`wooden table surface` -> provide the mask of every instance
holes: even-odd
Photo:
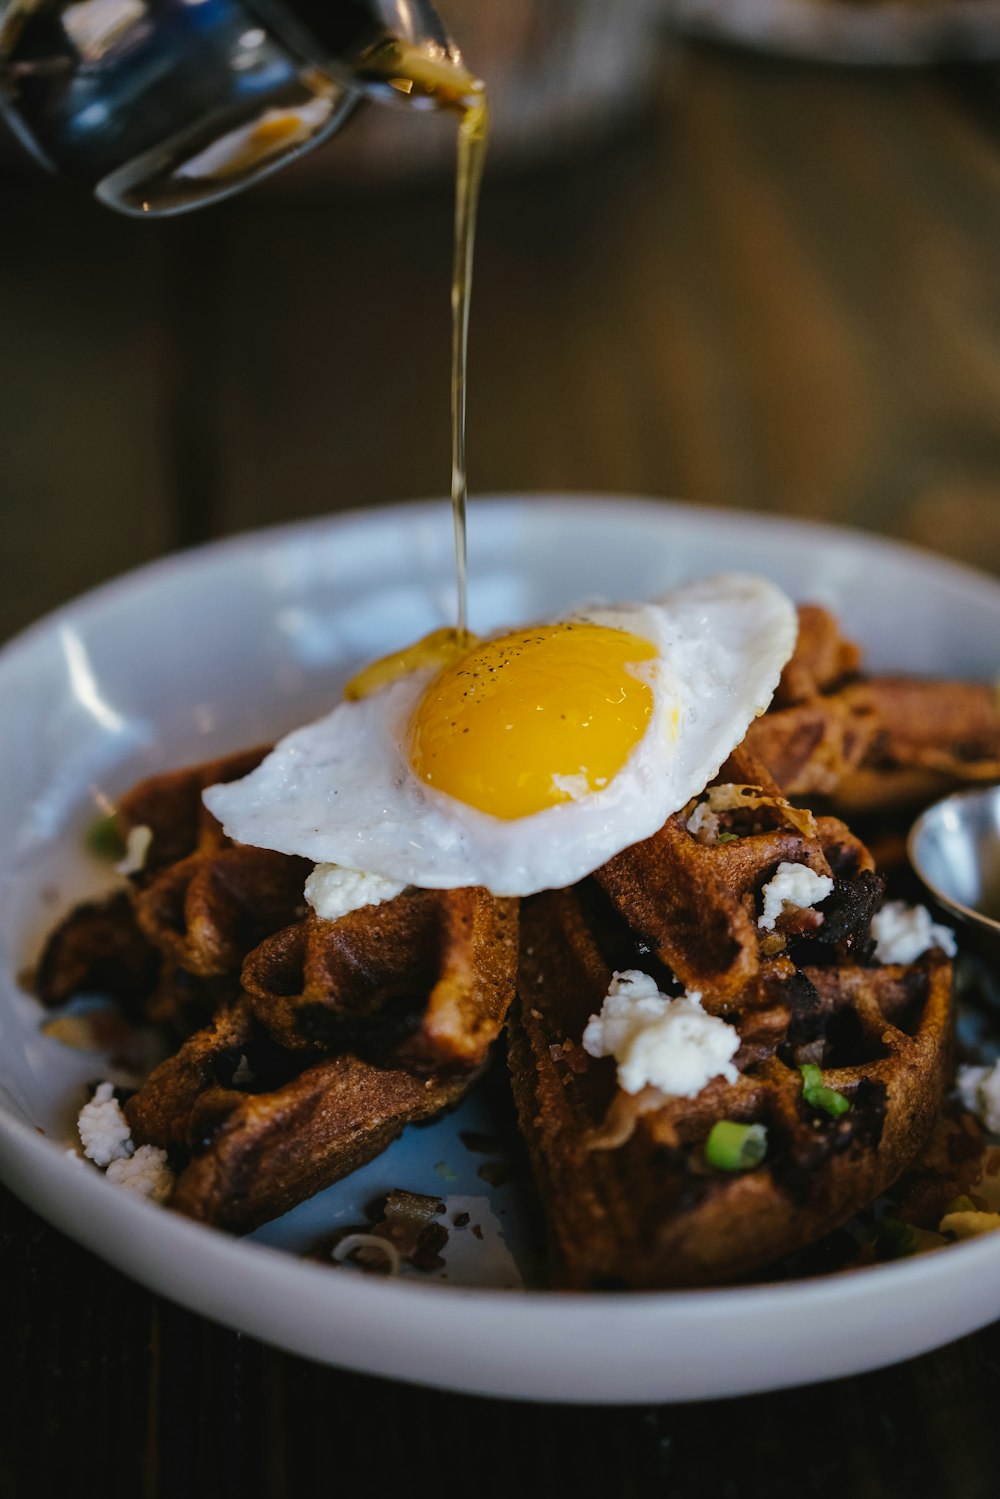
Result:
[[[473,490],[575,490],[642,493],[841,522],[904,538],[1000,573],[1000,70],[991,66],[889,72],[826,68],[695,46],[665,55],[659,90],[635,128],[582,155],[523,174],[489,174],[483,204],[473,317],[469,444]],[[189,219],[150,225],[118,219],[65,188],[16,167],[6,155],[0,258],[0,495],[2,499],[0,638],[89,586],[169,550],[261,524],[444,491],[447,480],[447,299],[450,217],[448,182],[356,187],[314,173]],[[0,1420],[0,1494],[20,1496],[70,1476],[81,1495],[286,1495],[429,1480],[446,1492],[703,1496],[996,1494],[1000,1331],[995,1327],[894,1369],[824,1386],[726,1402],[633,1409],[536,1406],[433,1392],[314,1366],[212,1325],[135,1286],[3,1194],[0,1233],[8,1393]]]

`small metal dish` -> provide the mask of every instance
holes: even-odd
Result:
[[[912,867],[935,900],[974,931],[977,949],[1000,967],[1000,784],[957,791],[927,808],[916,820],[908,838],[908,851]]]

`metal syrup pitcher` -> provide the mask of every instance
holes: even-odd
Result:
[[[48,166],[90,184],[99,200],[123,212],[139,216],[175,214],[230,195],[293,160],[332,135],[364,98],[400,98],[389,80],[365,62],[393,43],[418,49],[433,61],[460,61],[428,0],[0,0],[0,108],[24,143]]]

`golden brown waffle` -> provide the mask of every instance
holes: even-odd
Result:
[[[923,723],[929,701],[941,711],[942,689],[859,678],[859,654],[822,610],[804,608],[797,653],[785,671],[775,704],[725,765],[717,783],[646,841],[619,854],[580,887],[529,900],[520,974],[524,1004],[510,1044],[522,1123],[551,1204],[562,1277],[569,1283],[675,1284],[730,1279],[818,1235],[872,1197],[918,1148],[940,1098],[948,1024],[948,967],[932,959],[905,971],[871,965],[868,926],[883,891],[870,854],[842,822],[792,805],[778,785],[820,785],[836,794],[861,771],[884,775],[889,761],[940,774],[946,751],[968,768],[990,752],[991,720],[977,691],[945,684],[962,739],[943,752],[940,727]],[[237,1229],[262,1221],[376,1154],[411,1119],[426,1117],[457,1098],[482,1066],[504,1020],[516,981],[519,903],[476,890],[412,891],[330,922],[304,912],[305,861],[233,844],[200,802],[205,785],[246,774],[264,753],[256,751],[144,781],[122,800],[121,831],[150,828],[149,848],[127,894],[75,912],[53,937],[40,968],[40,989],[55,1003],[84,983],[128,996],[154,1024],[190,1038],[127,1105],[137,1140],[166,1144],[181,1170],[173,1205],[194,1216]],[[739,1028],[741,1079],[731,1086],[716,1080],[693,1102],[632,1101],[615,1088],[613,1062],[588,1060],[578,1044],[583,1025],[600,1007],[612,970],[646,968],[665,987],[697,989],[707,1009]],[[703,1162],[704,1136],[723,1105],[732,1119],[768,1122],[774,1155],[747,1176],[721,1177]],[[757,926],[761,888],[785,862],[802,864],[835,882],[821,910],[784,911],[770,933]],[[853,1105],[840,1119],[815,1118],[803,1106],[798,1066],[814,1061]]]
[[[995,690],[986,684],[899,677],[861,677],[861,653],[842,637],[831,615],[814,606],[801,606],[799,640],[768,712],[750,726],[744,745],[763,762],[788,796],[823,796],[844,813],[883,811],[895,807],[915,808],[959,784],[1000,779],[1000,707]]]
[[[723,776],[736,770],[754,774],[754,782],[721,783],[671,819],[654,836],[620,853],[593,876],[628,929],[632,937],[690,988],[711,992],[719,1003],[738,996],[759,970],[762,951],[772,957],[790,945],[814,944],[822,950],[865,930],[882,897],[882,886],[867,850],[840,821],[792,807],[742,751],[723,768]],[[756,894],[783,862],[803,864],[836,882],[821,923],[808,911],[779,919],[778,930],[762,939],[756,924]],[[687,829],[697,802],[720,808],[696,834]]]
[[[156,984],[160,961],[159,956],[139,928],[128,892],[118,891],[104,900],[84,902],[73,909],[49,936],[30,981],[41,1003],[54,1007],[82,994],[100,994],[119,1000],[128,1009],[140,1006]]]
[[[266,751],[258,749],[144,780],[123,798],[117,815],[125,830],[146,826],[153,832],[143,867],[132,880],[136,921],[149,942],[162,954],[165,979],[159,997],[161,1014],[166,1014],[171,973],[185,975],[188,980],[237,978],[244,957],[260,940],[304,915],[303,886],[312,866],[308,861],[266,850],[234,845],[202,803],[200,794],[208,785],[241,777],[256,765]]]
[[[243,776],[258,763],[265,751],[260,748],[146,779],[124,795],[116,815],[123,842],[134,829],[148,828],[151,834],[141,868],[130,877],[129,891],[76,908],[50,936],[38,965],[36,988],[44,1003],[54,1004],[88,989],[144,1005],[148,1019],[179,1036],[206,1022],[218,1002],[236,995],[242,959],[265,937],[304,914],[303,886],[312,866],[308,861],[268,851],[234,845],[200,800],[205,786]]]
[[[259,1021],[280,1044],[290,1049],[341,1044],[346,1029],[362,1046],[396,1028],[393,1056],[398,1062],[416,1069],[478,1068],[499,1034],[516,986],[518,901],[493,897],[479,887],[448,891],[412,890],[381,906],[363,908],[332,922],[312,916],[261,943],[246,959],[242,980]]]
[[[664,1287],[718,1283],[745,1277],[840,1225],[889,1185],[921,1146],[940,1107],[947,1067],[951,984],[949,964],[936,956],[910,968],[798,968],[788,959],[766,960],[725,1015],[741,1036],[735,1084],[716,1077],[695,1099],[665,1099],[649,1090],[633,1098],[617,1089],[614,1059],[588,1057],[580,1043],[588,1017],[598,1012],[612,976],[593,918],[575,891],[547,893],[524,904],[520,1011],[510,1024],[510,1068],[521,1128],[531,1154],[549,1226],[554,1280],[563,1287]],[[705,1160],[705,1141],[714,1122],[724,1119],[767,1126],[768,1154],[761,1166],[736,1174],[714,1169]],[[805,1104],[800,1066],[807,1059],[822,1067],[822,1083],[849,1098],[852,1108],[837,1119]]]
[[[240,779],[255,768],[268,752],[268,746],[259,746],[217,759],[148,777],[134,785],[120,800],[116,815],[123,840],[133,828],[148,827],[152,835],[142,870],[136,877],[142,883],[159,868],[176,863],[199,850],[206,851],[229,843],[217,821],[202,804],[202,792],[212,784]]]
[[[279,1047],[259,1024],[249,1003],[243,997],[220,1008],[211,1026],[197,1033],[153,1072],[143,1087],[124,1104],[135,1142],[162,1146],[179,1172],[169,1205],[188,1216],[236,1232],[250,1231],[369,1161],[389,1144],[408,1123],[430,1117],[459,1099],[474,1076],[419,1077],[404,1069],[375,1066],[348,1052],[333,1057]]]
[[[200,802],[204,786],[248,772],[263,752],[254,752],[144,781],[124,798],[119,814],[122,833],[141,826],[152,829],[146,860],[126,891],[72,912],[50,938],[38,970],[45,1000],[55,1004],[86,987],[129,997],[145,1019],[188,1040],[146,1082],[127,1107],[137,1143],[165,1144],[183,1168],[170,1204],[187,1214],[241,1231],[273,1216],[379,1153],[408,1122],[429,1117],[460,1097],[483,1065],[513,999],[516,981],[518,901],[495,899],[480,889],[405,892],[387,904],[362,908],[333,923],[302,912],[310,862],[232,843]]]
[[[858,646],[841,635],[838,620],[822,607],[806,603],[798,606],[798,634],[794,653],[784,668],[771,705],[776,709],[808,701],[825,692],[829,693],[858,673],[861,666],[862,654]]]
[[[689,831],[690,807],[651,839],[623,853],[576,889],[539,896],[523,903],[519,1007],[509,1026],[510,1067],[521,1127],[532,1156],[550,1228],[556,1281],[569,1287],[694,1285],[741,1278],[828,1232],[878,1195],[920,1149],[940,1106],[950,1056],[951,968],[937,953],[908,968],[873,965],[868,928],[882,888],[867,851],[836,818],[814,818],[774,796],[774,786],[722,785],[706,801],[721,809]],[[634,1097],[618,1088],[614,1059],[589,1057],[580,1044],[588,1019],[600,1011],[614,973],[629,969],[650,972],[665,993],[699,989],[707,1012],[723,1018],[740,1033],[736,1083],[717,1076],[694,1099],[668,1098],[649,1087]],[[760,891],[784,860],[833,876],[834,888],[817,910],[787,910],[770,933],[759,929]],[[768,1131],[768,1155],[758,1168],[733,1175],[707,1162],[704,1145],[714,1122],[763,1123]],[[837,1118],[805,1102],[801,1067],[820,1066],[823,1086],[845,1095],[851,1108]],[[750,768],[742,752],[727,768]]]

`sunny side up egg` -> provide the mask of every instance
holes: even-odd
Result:
[[[649,836],[705,786],[771,699],[798,632],[794,606],[776,586],[756,577],[726,575],[677,588],[653,603],[590,608],[480,643],[445,666],[429,661],[399,675],[387,671],[383,685],[285,737],[248,777],[206,790],[204,802],[234,840],[427,888],[482,886],[497,895],[519,896],[574,884],[626,847]]]

